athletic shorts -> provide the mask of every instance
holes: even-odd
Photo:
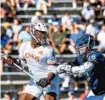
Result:
[[[51,82],[51,84],[44,88],[43,89],[35,84],[34,80],[30,80],[29,82],[23,91],[23,93],[28,93],[34,96],[35,97],[37,97],[39,99],[41,95],[45,95],[46,93],[53,92],[57,94],[58,97],[60,91],[60,87],[59,83],[60,85],[60,80],[58,75],[56,75],[56,76]]]

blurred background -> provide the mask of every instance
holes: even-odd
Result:
[[[47,24],[49,32],[48,37],[49,35],[49,40],[55,51],[57,60],[59,63],[63,63],[72,60],[76,57],[75,43],[78,37],[83,35],[86,34],[90,34],[94,36],[95,42],[95,44],[93,48],[98,50],[100,52],[105,53],[105,0],[1,0],[0,3],[1,4],[0,11],[0,17],[1,23],[0,25],[1,29],[0,34],[1,38],[1,42],[0,47],[2,52],[8,55],[12,55],[15,58],[19,57],[18,56],[18,50],[21,43],[25,41],[31,40],[31,36],[29,32],[29,24],[35,20],[40,19],[44,21]],[[1,82],[0,81],[1,88],[1,98],[0,100],[16,100],[18,99],[18,95],[20,95],[25,86],[29,80],[29,77],[22,72],[17,71],[15,68],[2,63],[2,60],[0,60],[0,68]],[[84,98],[88,91],[89,90],[88,83],[85,76],[78,76],[72,75],[74,76],[70,76],[63,74],[60,75],[61,80],[60,95],[60,100],[84,100]]]

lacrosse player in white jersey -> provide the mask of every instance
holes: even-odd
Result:
[[[39,100],[40,97],[43,93],[45,100],[57,100],[57,98],[59,94],[59,76],[57,74],[56,69],[56,65],[55,67],[56,61],[54,51],[52,47],[48,44],[47,39],[48,34],[48,30],[44,22],[38,20],[33,22],[32,22],[30,26],[30,34],[32,35],[32,39],[31,41],[23,42],[20,47],[19,54],[19,58],[21,59],[25,59],[27,63],[28,68],[30,73],[36,79],[31,79],[29,83],[27,85],[23,91],[24,92],[20,95],[19,100]],[[37,83],[36,81],[37,79]]]

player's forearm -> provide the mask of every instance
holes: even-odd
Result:
[[[53,80],[54,76],[55,78],[55,73],[51,72],[49,74],[48,72],[48,77],[46,77],[50,80],[49,81]]]
[[[48,74],[48,79],[51,81],[55,76],[57,72],[56,69],[56,65],[55,64],[57,63],[53,63],[49,65],[48,68],[49,73]]]
[[[94,66],[94,64],[90,62],[88,62],[84,63],[84,64],[79,66],[75,66],[71,68],[71,72],[74,74],[76,74],[79,75],[77,74],[81,75],[85,74],[90,71],[91,71]]]

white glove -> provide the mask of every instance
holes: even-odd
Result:
[[[63,73],[70,74],[71,72],[71,65],[63,64],[62,65],[58,65],[57,67],[57,71],[59,74]]]

